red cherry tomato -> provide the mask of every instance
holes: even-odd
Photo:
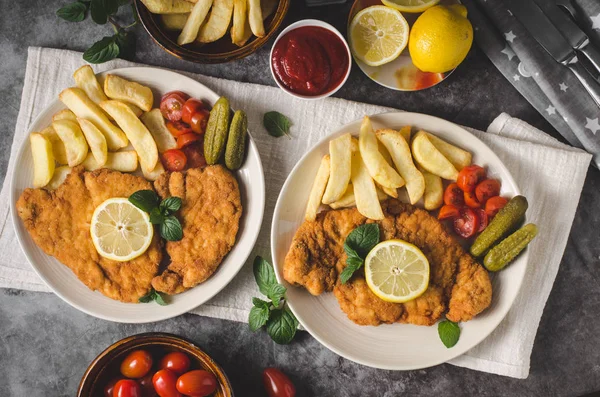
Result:
[[[189,95],[181,91],[177,90],[173,91],[171,91],[164,94],[161,98],[161,102],[168,97],[172,95],[177,95],[184,99],[183,100],[184,102],[188,99],[190,98]]]
[[[474,192],[464,192],[464,201],[467,206],[471,208],[480,208],[481,204],[478,200]]]
[[[183,108],[182,117],[182,121],[187,122],[185,123],[191,124],[191,119],[192,115],[204,109],[204,105],[201,101],[194,98],[189,98],[185,103]]]
[[[474,209],[475,213],[476,213],[478,218],[478,222],[477,233],[479,233],[483,231],[488,225],[488,218],[487,214],[483,208],[477,208],[479,209]]]
[[[152,380],[153,374],[150,373],[138,380],[139,383],[141,387],[143,396],[146,397],[158,397],[154,388]]]
[[[186,372],[190,367],[190,361],[189,356],[182,352],[172,352],[167,354],[161,359],[160,364],[160,369],[167,369],[171,370],[177,374],[180,375]]]
[[[209,116],[210,113],[207,110],[203,109],[202,110],[192,115],[190,122],[190,125],[193,131],[198,134],[204,134],[205,132]]]
[[[183,151],[187,157],[187,164],[188,168],[201,168],[207,165],[204,155],[203,146],[202,142],[196,142],[191,144],[184,147]]]
[[[165,94],[161,100],[160,107],[161,112],[163,117],[171,121],[177,121],[181,120],[183,108],[184,105],[189,96],[185,96],[180,95],[180,92],[170,92],[172,93]]]
[[[130,379],[122,379],[117,382],[114,387],[113,393],[113,397],[142,397],[142,394],[140,386],[138,382],[134,380]]]
[[[187,396],[200,397],[208,396],[216,391],[217,387],[217,381],[215,376],[210,372],[203,370],[194,370],[185,373],[178,378],[176,387],[179,392]]]
[[[505,198],[500,196],[494,196],[496,197],[491,197],[486,201],[485,206],[485,211],[488,217],[491,218],[495,216],[499,210],[503,208],[508,202],[509,201]]]
[[[115,385],[121,378],[115,378],[110,381],[107,384],[104,389],[104,396],[107,397],[113,397],[113,393]]]
[[[453,219],[459,217],[460,213],[459,208],[453,205],[445,205],[440,208],[438,216],[439,221],[440,220],[449,219]]]
[[[463,192],[456,183],[450,183],[447,187],[444,193],[444,203],[447,205],[453,205],[459,207],[464,205]]]
[[[460,236],[464,238],[469,238],[473,236],[477,230],[479,225],[478,215],[472,209],[468,208],[462,208],[460,212],[460,216],[454,220],[454,229],[456,233]]]
[[[181,392],[180,394],[176,387],[177,381],[177,374],[169,369],[162,369],[155,373],[152,380],[156,393],[161,397],[182,397]]]
[[[295,388],[293,384],[289,378],[282,372],[276,368],[266,368],[263,372],[263,383],[269,397],[294,397],[296,393]]]
[[[172,149],[165,151],[162,155],[163,164],[168,171],[182,171],[185,167],[187,162],[187,158],[185,154],[181,150],[177,149]]]
[[[149,372],[152,367],[153,362],[152,357],[147,351],[141,350],[135,350],[127,355],[121,364],[120,369],[122,375],[129,378],[142,378]]]
[[[501,186],[499,181],[494,179],[486,179],[478,184],[475,190],[476,197],[481,204],[485,204],[485,203],[490,197],[499,196]]]
[[[464,167],[458,174],[457,182],[458,186],[465,192],[470,192],[474,190],[478,183],[486,177],[485,169],[477,165],[472,165]]]
[[[184,134],[177,137],[177,147],[180,149],[190,144],[201,140],[203,138],[199,135],[194,133],[186,133],[188,134]]]
[[[181,121],[167,121],[166,126],[169,131],[174,137],[178,137],[185,134],[189,134],[193,133],[193,132],[190,126]]]

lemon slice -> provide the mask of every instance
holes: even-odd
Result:
[[[357,13],[350,24],[350,41],[353,54],[359,59],[368,65],[373,66],[378,66],[392,61],[398,57],[407,45],[409,34],[409,27],[407,21],[398,10],[381,5],[382,6],[372,6],[364,9]]]
[[[431,7],[439,3],[440,0],[382,0],[382,3],[389,7],[391,7],[403,12],[414,13],[418,13],[422,12]]]
[[[117,261],[129,261],[143,254],[148,248],[152,241],[154,230],[148,214],[130,203],[127,198],[110,198],[98,206],[93,213],[90,230],[93,243],[98,253],[105,258]]]
[[[365,262],[365,274],[367,284],[373,293],[381,299],[389,302],[402,303],[416,298],[426,291],[429,281],[429,262],[420,249],[405,241],[396,239],[382,242],[375,246],[367,256]]]

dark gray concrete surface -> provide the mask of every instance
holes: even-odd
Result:
[[[367,368],[341,358],[324,348],[308,334],[302,332],[290,346],[277,346],[263,333],[252,334],[246,324],[186,315],[162,322],[142,325],[123,325],[96,319],[79,312],[51,294],[0,289],[0,397],[73,396],[87,364],[108,345],[126,336],[147,331],[167,331],[193,339],[222,365],[232,381],[237,396],[264,396],[260,372],[267,366],[276,366],[287,372],[296,384],[299,396],[397,396],[401,395],[496,396],[577,396],[600,389],[600,238],[600,171],[590,168],[562,264],[542,319],[533,350],[530,376],[525,380],[518,380],[445,365],[417,371],[395,372]],[[478,48],[473,48],[467,59],[447,81],[431,89],[417,93],[400,93],[379,87],[354,67],[348,84],[337,93],[338,97],[435,115],[468,126],[483,129],[501,112],[507,112],[557,136],[549,125],[500,74]],[[0,178],[4,178],[21,95],[28,46],[43,46],[84,51],[94,40],[110,32],[109,26],[96,26],[88,20],[77,24],[60,21],[54,13],[64,1],[29,0],[25,1],[0,0]],[[244,60],[222,65],[197,65],[176,59],[161,50],[138,25],[138,48],[135,60],[143,63],[254,83],[275,85],[268,71],[268,52],[272,43]],[[302,0],[295,0],[284,24],[306,18],[316,18],[328,21],[344,32],[350,4],[308,9]]]

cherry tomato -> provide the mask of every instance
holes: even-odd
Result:
[[[155,373],[152,380],[156,393],[161,397],[182,397],[181,392],[180,394],[176,387],[177,381],[177,374],[169,369],[161,369]]]
[[[181,121],[167,121],[166,126],[169,131],[174,137],[178,137],[182,135],[189,134],[193,133],[193,132],[190,126]]]
[[[181,91],[177,90],[174,91],[171,91],[164,94],[161,98],[161,102],[168,97],[175,94],[181,97],[185,103],[186,100],[190,98],[189,95]]]
[[[185,102],[182,113],[182,121],[187,122],[185,123],[191,124],[191,119],[194,114],[204,109],[204,105],[201,101],[194,98],[190,98]]]
[[[104,389],[104,396],[107,397],[113,397],[113,393],[115,385],[121,378],[115,378],[108,382]]]
[[[162,155],[163,164],[168,171],[182,171],[185,167],[187,162],[187,158],[185,154],[181,150],[177,149],[172,149],[165,151]]]
[[[500,196],[494,196],[496,197],[491,197],[486,201],[485,206],[485,211],[488,217],[491,218],[495,216],[499,210],[503,208],[507,203],[509,201],[505,198]]]
[[[282,372],[276,368],[266,368],[263,372],[263,383],[269,397],[294,397],[296,393],[295,387],[289,378]]]
[[[142,394],[140,386],[138,382],[134,380],[130,379],[121,379],[115,384],[113,392],[113,397],[142,397]]]
[[[160,364],[160,369],[167,369],[171,370],[177,374],[180,375],[184,373],[189,369],[190,365],[190,361],[189,356],[182,352],[172,352],[167,354],[161,359]]]
[[[184,147],[183,150],[187,158],[187,164],[188,168],[201,168],[207,165],[204,155],[203,146],[203,142],[196,142],[191,144]]]
[[[477,208],[479,209],[474,209],[475,213],[476,213],[478,218],[478,222],[477,233],[479,233],[483,231],[488,225],[488,217],[486,211],[482,208]]]
[[[216,391],[217,387],[217,381],[215,376],[210,372],[203,370],[194,370],[185,373],[178,378],[176,387],[179,392],[187,396],[200,397],[208,396]]]
[[[121,364],[120,369],[122,375],[129,378],[142,378],[149,372],[152,367],[153,361],[151,355],[147,351],[141,350],[135,350],[127,355]]]
[[[470,192],[474,190],[478,183],[486,177],[485,169],[477,165],[472,165],[464,167],[458,174],[457,182],[458,186],[465,192]]]
[[[161,112],[163,117],[171,121],[177,121],[181,120],[183,108],[184,105],[189,96],[182,96],[180,92],[170,92],[172,93],[165,94],[161,100],[160,107]]]
[[[445,204],[449,205],[460,206],[464,205],[463,192],[456,183],[450,183],[447,187],[444,193],[443,199]]]
[[[143,396],[146,397],[158,397],[154,388],[152,380],[153,374],[150,373],[138,380],[141,387]]]
[[[460,212],[460,216],[454,220],[454,229],[456,233],[460,236],[464,238],[469,238],[473,236],[477,230],[479,223],[478,217],[476,213],[472,209],[468,208],[462,208]]]
[[[177,137],[177,147],[180,149],[190,144],[201,140],[203,138],[199,135],[194,133],[186,133],[188,134],[184,134]]]
[[[467,206],[471,208],[480,208],[481,204],[478,200],[474,192],[464,192],[464,201]]]
[[[460,212],[458,207],[455,206],[450,204],[451,205],[445,205],[441,207],[439,212],[438,217],[439,220],[450,219],[454,219],[460,216]]]
[[[205,132],[209,116],[210,113],[207,110],[203,109],[202,110],[192,115],[190,122],[190,125],[193,131],[198,134],[204,134]]]
[[[475,190],[476,197],[481,204],[485,204],[486,201],[491,197],[498,196],[500,192],[500,188],[501,186],[499,181],[494,179],[486,179],[478,184]]]

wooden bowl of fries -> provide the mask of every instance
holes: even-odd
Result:
[[[181,59],[199,63],[223,63],[243,58],[253,53],[271,38],[282,22],[290,6],[290,0],[135,0],[135,5],[140,21],[153,40],[167,52]]]

